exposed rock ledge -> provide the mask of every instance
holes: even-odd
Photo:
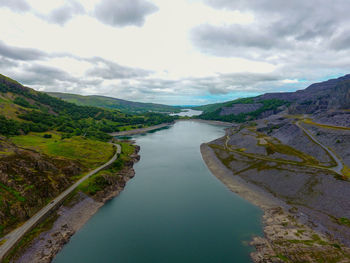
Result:
[[[231,190],[260,208],[264,211],[263,219],[264,231],[264,237],[254,237],[250,244],[257,249],[250,255],[255,263],[283,262],[337,262],[341,263],[350,262],[350,249],[339,243],[330,236],[322,233],[316,230],[317,225],[304,215],[297,214],[291,207],[269,193],[233,174],[217,157],[214,151],[206,144],[201,144],[201,151],[203,159],[211,172]]]
[[[58,217],[55,221],[51,229],[42,233],[32,241],[28,248],[23,251],[21,255],[10,262],[23,263],[30,263],[34,262],[39,263],[50,263],[56,255],[70,239],[98,210],[101,207],[109,200],[118,195],[124,188],[127,181],[134,177],[135,173],[132,165],[139,160],[140,156],[137,154],[140,148],[136,145],[135,149],[135,153],[131,155],[132,159],[118,174],[123,175],[117,179],[108,178],[110,184],[103,190],[90,197],[85,194],[80,192],[75,195],[68,205],[63,205],[57,210]]]

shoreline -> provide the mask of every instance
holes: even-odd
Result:
[[[254,184],[248,182],[236,175],[223,164],[214,151],[208,144],[203,143],[200,147],[202,157],[206,165],[213,175],[223,183],[228,189],[237,194],[244,199],[258,207],[263,211],[262,224],[264,236],[256,236],[248,243],[256,249],[251,253],[251,257],[254,263],[271,262],[327,262],[327,255],[336,254],[341,259],[335,262],[349,262],[345,254],[349,255],[350,249],[338,243],[333,237],[317,230],[316,225],[309,217],[304,214],[296,213],[291,206]]]
[[[181,121],[191,121],[203,123],[214,125],[229,127],[231,127],[235,125],[235,124],[227,122],[211,120],[194,119],[179,119],[181,120],[176,120],[175,123]]]
[[[64,245],[68,243],[71,237],[84,226],[95,213],[110,200],[118,196],[124,189],[127,182],[135,176],[135,172],[132,166],[141,158],[138,154],[139,146],[135,146],[135,152],[131,155],[132,161],[126,167],[119,172],[122,176],[121,179],[92,196],[88,196],[87,194],[80,192],[75,193],[68,202],[63,204],[53,213],[51,217],[53,224],[48,230],[42,232],[30,242],[28,246],[18,251],[13,258],[11,258],[10,262],[15,263],[26,263],[31,262],[50,263],[59,252],[63,249]]]
[[[208,120],[196,119],[180,119],[170,123],[165,123],[148,127],[144,128],[135,129],[126,131],[117,132],[109,133],[109,135],[114,137],[117,136],[122,136],[135,135],[145,133],[147,132],[156,130],[171,126],[178,122],[185,121],[191,121],[221,126],[227,127],[231,127],[235,124],[232,123],[219,121]]]
[[[122,136],[133,135],[140,134],[151,131],[163,128],[170,126],[174,124],[174,122],[170,123],[165,123],[148,127],[144,128],[134,129],[133,130],[117,132],[109,133],[109,135],[114,137],[117,136]]]

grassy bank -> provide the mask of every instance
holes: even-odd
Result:
[[[100,141],[85,138],[81,136],[74,136],[70,138],[63,138],[61,134],[56,132],[46,132],[44,133],[31,133],[27,135],[23,135],[11,137],[11,141],[20,147],[34,150],[52,157],[61,157],[79,161],[85,166],[90,167],[98,166],[103,163],[109,160],[114,153],[112,144]],[[45,138],[44,135],[49,135],[50,138]]]

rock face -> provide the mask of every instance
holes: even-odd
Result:
[[[279,99],[294,102],[289,109],[291,114],[307,114],[314,113],[320,111],[324,111],[332,109],[345,109],[350,107],[350,74],[344,76],[337,79],[333,79],[323,82],[312,84],[308,88],[294,92],[269,93],[256,97],[259,99]]]
[[[20,223],[25,221],[33,215],[51,199],[55,197],[73,183],[73,176],[80,174],[83,168],[79,163],[69,160],[51,158],[33,151],[20,149],[13,145],[8,143],[4,140],[0,140],[0,144],[2,148],[7,150],[6,154],[0,155],[0,189],[1,193],[0,202],[0,235],[4,235]]]
[[[255,103],[251,104],[234,104],[230,107],[222,107],[220,114],[221,116],[230,115],[232,114],[237,115],[241,113],[245,113],[252,112],[257,110],[263,106],[263,104],[259,103]]]

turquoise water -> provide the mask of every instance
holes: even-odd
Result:
[[[262,212],[257,208],[230,191],[209,172],[202,159],[199,148],[200,144],[218,138],[224,134],[223,128],[203,123],[186,121],[177,123],[172,127],[143,135],[133,137],[141,148],[141,160],[134,167],[137,175],[129,181],[123,192],[100,209],[79,232],[74,235],[71,240],[57,256],[53,262],[58,263],[90,263],[95,262],[110,263],[177,263],[181,262],[206,263],[229,263],[250,262],[249,254],[252,250],[247,244],[253,235],[262,235],[262,227],[260,221]]]

